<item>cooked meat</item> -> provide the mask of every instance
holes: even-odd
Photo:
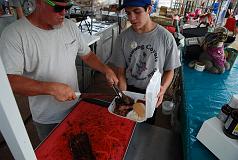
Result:
[[[129,105],[127,104],[119,98],[117,98],[115,99],[116,105],[114,110],[114,114],[115,112],[117,114],[125,117],[127,114],[129,112],[134,109],[132,107],[133,103]]]
[[[96,159],[93,153],[90,140],[88,134],[85,132],[80,132],[79,134],[75,135],[72,136],[69,141],[69,145],[73,156],[73,160],[96,160]]]

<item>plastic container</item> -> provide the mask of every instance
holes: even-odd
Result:
[[[142,122],[146,120],[148,118],[152,117],[155,110],[156,104],[158,99],[157,95],[159,94],[160,89],[161,77],[161,73],[158,71],[156,71],[150,80],[150,81],[146,89],[146,95],[138,93],[126,91],[122,91],[128,96],[129,96],[135,100],[135,102],[139,99],[145,100],[145,117],[141,118],[143,119],[138,119],[136,120],[129,117],[125,117],[114,113],[114,110],[116,106],[115,99],[114,97],[114,99],[108,108],[109,112],[115,115],[120,117],[125,118],[138,122]]]
[[[171,115],[172,112],[174,108],[174,103],[170,101],[164,101],[162,104],[162,113],[165,115]]]
[[[205,65],[204,64],[200,62],[196,62],[195,65],[194,69],[201,72],[204,71],[205,67]]]

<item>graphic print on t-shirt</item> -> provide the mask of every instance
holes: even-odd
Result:
[[[133,64],[129,66],[130,68],[129,70],[131,77],[135,78],[137,80],[149,80],[153,75],[156,70],[157,70],[153,64],[158,62],[158,55],[157,53],[151,44],[146,44],[148,45],[139,45],[130,52],[128,59],[129,64]]]

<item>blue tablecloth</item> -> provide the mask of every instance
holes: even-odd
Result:
[[[191,160],[199,160],[203,159],[210,160],[217,159],[205,146],[196,139],[196,136],[203,122],[208,119],[215,116],[219,113],[222,106],[223,105],[229,102],[230,99],[233,94],[238,94],[238,57],[235,63],[230,71],[227,71],[223,74],[211,74],[207,72],[199,72],[193,69],[188,68],[186,63],[182,66],[183,90],[183,102],[184,104],[182,108],[183,139],[184,151],[184,159]]]

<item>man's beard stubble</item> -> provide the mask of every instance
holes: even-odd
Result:
[[[53,25],[53,29],[59,29],[63,27],[64,23],[63,21],[62,23],[57,25]]]

